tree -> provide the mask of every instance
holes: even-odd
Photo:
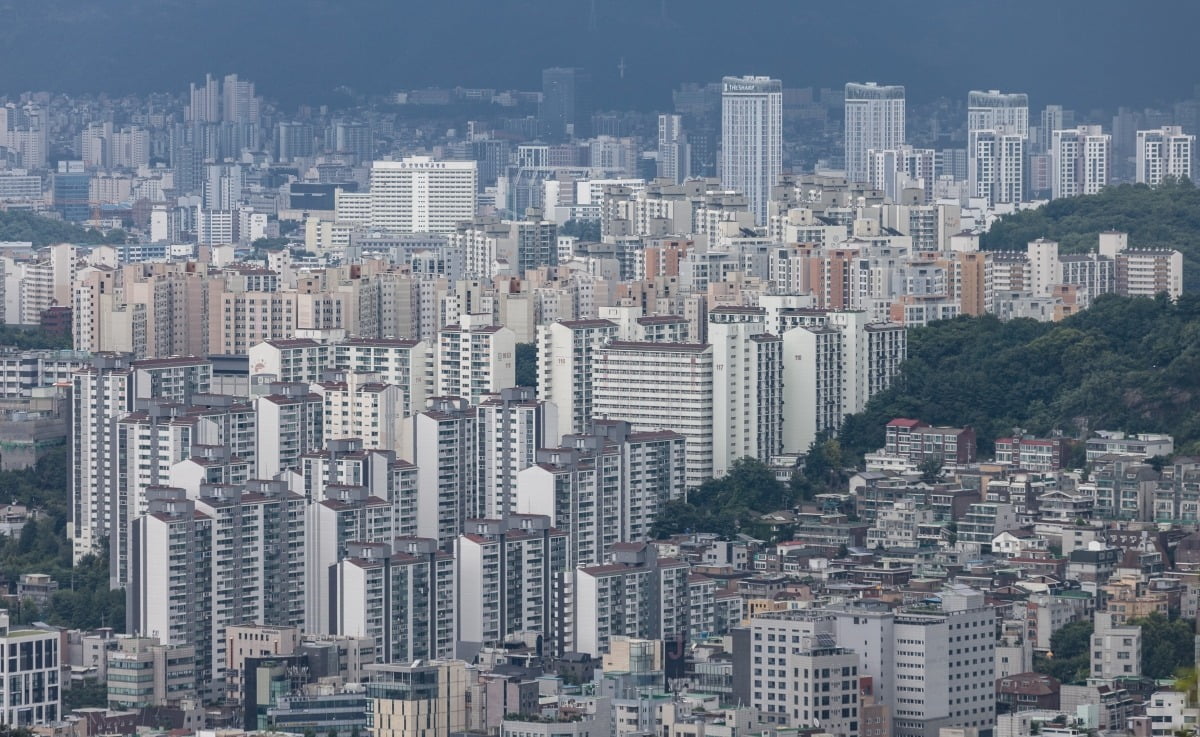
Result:
[[[1093,623],[1089,620],[1081,620],[1067,624],[1052,633],[1050,641],[1051,651],[1055,658],[1071,658],[1089,653],[1091,637],[1093,633]]]
[[[601,238],[601,228],[599,220],[577,220],[573,219],[565,222],[558,229],[559,234],[576,237],[583,242],[599,242]]]
[[[760,518],[768,512],[791,508],[801,499],[795,492],[793,485],[781,483],[768,466],[758,459],[748,457],[736,460],[727,474],[719,479],[710,479],[690,494],[687,500],[674,500],[667,503],[659,511],[651,534],[661,537],[688,532],[711,532],[728,536],[742,530],[759,537],[769,537]]]
[[[536,389],[538,385],[537,354],[536,343],[517,343],[515,353],[515,378],[517,386],[532,387]]]
[[[1173,678],[1178,670],[1185,667],[1194,667],[1194,623],[1181,619],[1171,620],[1156,612],[1147,617],[1131,620],[1130,624],[1140,626],[1142,633],[1142,676],[1156,679]]]
[[[1133,432],[1164,432],[1172,434],[1181,453],[1200,451],[1200,394],[1194,377],[1200,375],[1200,295],[1185,294],[1178,300],[1101,296],[1086,310],[1054,324],[1021,319],[1002,322],[993,316],[963,317],[908,331],[908,355],[891,387],[873,396],[861,413],[847,417],[837,437],[842,453],[852,460],[883,446],[885,424],[895,417],[916,418],[934,425],[971,426],[977,434],[980,454],[992,453],[996,438],[1010,435],[1016,425],[1035,435],[1087,436],[1089,428],[1118,428]],[[810,453],[805,466],[810,479],[812,466],[825,460]],[[1074,466],[1084,459],[1079,450],[1071,457]]]
[[[72,682],[69,688],[63,690],[63,705],[64,711],[82,708],[107,706],[107,685],[93,678],[89,678],[78,682]]]
[[[920,465],[921,481],[927,484],[934,484],[940,481],[943,470],[943,459],[939,456],[935,455],[929,457],[922,461]]]

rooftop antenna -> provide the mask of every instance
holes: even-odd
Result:
[[[597,25],[596,0],[590,0],[589,20],[588,23],[589,31],[597,31]]]
[[[621,79],[624,79],[626,67],[624,57],[622,56],[619,61],[618,68],[619,74]]]

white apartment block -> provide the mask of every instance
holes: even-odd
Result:
[[[725,77],[722,81],[722,147],[721,172],[723,188],[737,191],[745,195],[757,224],[766,224],[769,195],[782,171],[782,123],[783,93],[781,81],[767,77],[754,76],[750,77]]]
[[[1123,296],[1155,296],[1163,292],[1174,301],[1183,293],[1183,257],[1180,251],[1161,249],[1126,249],[1117,254],[1115,261],[1117,293]]]
[[[1135,678],[1141,675],[1142,653],[1142,632],[1139,626],[1123,626],[1115,624],[1112,613],[1105,611],[1099,611],[1094,614],[1095,627],[1091,638],[1090,661],[1090,678],[1106,681],[1123,678]]]
[[[461,221],[469,221],[475,216],[477,183],[477,164],[473,161],[440,161],[427,157],[415,156],[396,161],[376,161],[372,163],[370,177],[370,226],[405,233],[451,233]]]
[[[765,310],[754,308],[717,308],[709,313],[708,338],[713,354],[713,475],[717,478],[725,475],[736,461],[746,456],[766,462],[783,450],[783,343],[780,338],[766,333]]]
[[[438,396],[456,396],[465,398],[473,404],[478,404],[485,395],[498,393],[503,389],[515,386],[515,335],[511,329],[493,324],[491,316],[480,314],[461,314],[457,324],[447,325],[438,332],[436,390]]]
[[[673,641],[687,635],[689,610],[687,598],[689,566],[681,560],[656,557],[653,546],[632,544],[615,552],[613,563],[575,569],[573,577],[573,606],[567,626],[573,625],[574,637],[569,649],[597,656],[607,653],[614,636]]]
[[[319,634],[331,634],[331,614],[329,605],[332,595],[329,569],[347,555],[349,542],[388,543],[395,537],[392,504],[386,500],[372,495],[365,485],[331,485],[325,487],[324,496],[308,506],[305,517],[305,537],[307,548],[304,594],[305,604],[305,632]]]
[[[1053,131],[1051,155],[1052,163],[1052,176],[1051,189],[1053,198],[1095,194],[1108,185],[1111,168],[1112,146],[1111,135],[1103,133],[1099,125],[1083,125],[1073,129]]]
[[[150,491],[149,511],[131,522],[127,625],[131,631],[158,638],[163,645],[189,645],[195,648],[196,664],[196,683],[215,687],[212,659],[212,593],[211,589],[213,518],[197,511],[195,501],[186,499],[182,490],[164,487]]]
[[[538,450],[557,444],[559,436],[557,410],[553,404],[537,400],[532,387],[515,387],[506,389],[485,399],[476,407],[478,447],[477,467],[480,474],[477,486],[480,490],[483,516],[495,519],[503,519],[517,511],[517,473],[535,464]]]
[[[8,666],[0,683],[0,722],[13,728],[55,724],[62,718],[60,677],[63,671],[60,643],[64,641],[60,631],[42,626],[11,625],[8,610],[0,610],[0,644],[4,649]]]
[[[391,543],[349,543],[346,556],[336,563],[332,573],[334,580],[332,629],[339,635],[373,639],[381,662],[402,663],[453,656],[456,634],[456,563],[454,555],[438,550],[434,540],[402,537]]]
[[[549,517],[538,515],[514,515],[501,519],[470,520],[455,544],[458,587],[458,641],[485,644],[499,644],[513,637],[535,633],[542,636],[552,652],[563,652],[557,648],[562,639],[556,629],[563,576],[569,569],[567,555],[568,541],[566,533],[551,526]]]
[[[304,525],[305,501],[302,496],[288,491],[284,482],[253,482],[248,485],[203,485],[195,501],[195,511],[210,518],[213,537],[207,544],[211,557],[210,579],[197,581],[211,598],[211,652],[197,652],[197,657],[209,660],[214,675],[220,672],[228,661],[227,627],[248,623],[294,626],[303,625],[303,599],[305,566]],[[170,557],[170,551],[155,549],[154,554]]]
[[[648,539],[660,509],[669,500],[682,498],[686,490],[685,463],[686,441],[682,435],[670,431],[630,432],[630,423],[621,421],[595,421],[592,434],[564,435],[562,447],[544,449],[537,454],[537,463],[519,472],[517,486],[518,511],[523,514],[548,514],[552,525],[569,535],[568,559],[571,566],[601,564],[619,542],[640,542]]]
[[[312,392],[322,397],[323,437],[328,439],[361,438],[365,449],[398,451],[402,448],[403,425],[403,392],[400,387],[363,378],[361,374],[346,372],[333,381],[324,381],[311,385]]]
[[[467,519],[484,516],[480,499],[476,412],[466,399],[459,397],[436,397],[431,401],[429,409],[407,418],[405,436],[409,445],[400,455],[421,469],[417,479],[416,534],[422,537],[436,539],[440,545],[449,545],[462,530]]]
[[[1159,186],[1165,177],[1192,179],[1195,135],[1185,134],[1180,126],[1165,126],[1159,129],[1137,131],[1136,150],[1136,182],[1146,184],[1152,187]]]
[[[322,395],[312,392],[308,383],[273,383],[267,395],[254,399],[257,439],[255,453],[257,479],[272,479],[283,470],[299,470],[302,455],[325,446],[324,402]]]
[[[988,129],[971,131],[969,169],[971,195],[986,201],[990,205],[1001,203],[1019,203],[1024,201],[1024,159],[1026,138],[1018,134],[997,130]]]
[[[208,393],[212,375],[212,366],[207,360],[194,358],[164,359],[131,362],[123,356],[107,354],[95,357],[93,364],[73,373],[71,450],[72,456],[72,514],[67,533],[74,543],[74,557],[76,562],[86,554],[99,552],[102,540],[114,533],[127,518],[120,504],[117,483],[117,422],[135,409],[135,400],[155,399],[188,404],[191,396]]]
[[[402,412],[406,417],[425,408],[428,398],[432,395],[434,382],[432,346],[426,341],[383,338],[350,338],[332,344],[333,367],[342,370],[376,375],[378,382],[398,386],[403,394]]]
[[[847,179],[851,182],[868,182],[868,151],[896,149],[905,143],[905,88],[899,85],[881,86],[874,83],[859,84],[847,83],[845,87],[845,158]]]
[[[683,343],[635,343],[614,341],[597,352],[594,367],[594,415],[599,418],[629,421],[636,431],[672,430],[687,438],[687,478],[689,487],[696,487],[713,476],[713,350],[709,344]]]

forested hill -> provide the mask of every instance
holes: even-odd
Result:
[[[125,239],[125,231],[113,230],[106,234],[94,229],[85,228],[74,224],[42,216],[26,211],[13,210],[0,212],[0,241],[31,242],[36,247],[61,243],[70,243],[84,245],[92,245],[108,243],[123,243]]]
[[[1036,210],[1024,211],[1000,218],[980,240],[983,249],[1024,249],[1027,243],[1041,237],[1059,242],[1062,254],[1096,250],[1099,232],[1115,230],[1129,233],[1129,246],[1138,248],[1163,247],[1179,250],[1184,256],[1184,288],[1188,291],[1200,291],[1200,191],[1190,180],[1172,180],[1155,189],[1142,185],[1123,185],[1108,188],[1095,195],[1057,199]]]
[[[1002,322],[992,316],[960,318],[909,331],[908,357],[894,386],[872,398],[864,412],[847,418],[839,438],[843,449],[857,455],[883,447],[884,425],[894,417],[916,418],[935,425],[973,426],[978,434],[981,453],[990,455],[995,438],[1009,435],[1016,426],[1043,437],[1056,429],[1071,437],[1087,437],[1086,433],[1099,429],[1170,433],[1175,436],[1177,451],[1200,454],[1200,295],[1184,295],[1177,304],[1166,299],[1102,297],[1089,309],[1058,323],[1040,323],[1025,319]]]

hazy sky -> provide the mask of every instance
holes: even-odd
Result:
[[[1084,109],[1095,106],[1143,105],[1189,97],[1200,76],[1193,39],[1200,21],[1200,3],[1195,0],[819,0],[594,0],[581,0],[0,0],[0,93],[32,89],[125,92],[181,90],[208,71],[220,74],[235,71],[257,82],[260,93],[289,104],[320,101],[341,83],[363,92],[452,84],[537,89],[545,65],[584,65],[596,78],[598,107],[668,108],[670,90],[683,81],[711,81],[725,74],[767,74],[782,78],[786,86],[838,86],[851,79],[907,84],[909,99],[924,100],[944,95],[964,97],[971,87],[1030,92],[1034,108],[1052,102]],[[623,81],[616,70],[622,57],[627,69]]]

